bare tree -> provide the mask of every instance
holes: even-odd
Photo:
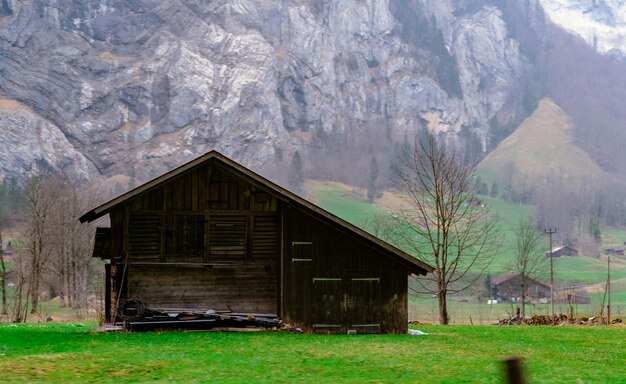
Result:
[[[81,224],[78,220],[81,214],[96,203],[95,193],[80,190],[77,185],[72,183],[68,179],[63,179],[65,193],[57,199],[53,210],[54,216],[52,232],[54,253],[50,267],[58,280],[59,298],[61,307],[69,306],[75,309],[87,307],[87,291],[88,267],[91,260],[94,235],[94,226]]]
[[[28,279],[30,260],[30,248],[28,244],[20,241],[13,247],[14,253],[14,257],[12,269],[15,273],[15,283],[12,296],[11,311],[11,320],[16,323],[25,322],[28,314]]]
[[[521,317],[525,318],[525,303],[529,287],[530,280],[538,278],[547,268],[546,257],[542,251],[540,235],[530,217],[525,219],[521,219],[518,225],[516,237],[516,251],[515,258],[512,262],[511,269],[517,276],[520,282],[521,304]]]
[[[398,224],[394,235],[399,244],[415,254],[417,258],[436,267],[433,274],[417,281],[426,292],[437,295],[439,307],[439,320],[441,324],[448,324],[447,294],[464,290],[478,280],[493,259],[500,239],[500,233],[497,229],[497,218],[482,204],[475,199],[475,165],[463,161],[452,148],[449,148],[432,133],[423,132],[412,146],[406,146],[401,152],[400,163],[396,166],[397,182],[399,197],[405,201],[405,207],[394,215]]]
[[[26,228],[26,233],[28,240],[29,259],[27,264],[28,294],[31,299],[31,313],[36,313],[39,303],[39,294],[42,277],[51,258],[53,250],[52,243],[54,238],[53,234],[54,206],[56,201],[63,193],[62,183],[55,177],[32,177],[25,182],[24,189]]]
[[[0,317],[8,314],[7,289],[7,264],[5,261],[5,254],[3,233],[5,226],[6,204],[7,204],[5,184],[3,183],[0,187],[0,295],[2,295],[2,307],[0,313]]]

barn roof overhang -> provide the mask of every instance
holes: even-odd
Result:
[[[274,183],[216,151],[211,151],[121,195],[91,210],[80,217],[80,222],[91,222],[107,214],[117,207],[139,195],[159,187],[177,177],[209,161],[214,161],[216,165],[228,171],[234,171],[243,178],[252,183],[284,202],[292,204],[301,209],[308,212],[348,233],[356,235],[362,241],[390,257],[404,266],[413,274],[424,275],[429,272],[433,272],[434,268],[373,235],[338,217],[294,193]]]

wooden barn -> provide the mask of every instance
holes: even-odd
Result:
[[[579,251],[571,247],[567,246],[560,246],[552,249],[552,253],[550,250],[545,251],[545,256],[548,257],[553,256],[551,257],[573,256],[577,256],[579,252]]]
[[[517,302],[521,300],[522,295],[521,280],[519,275],[515,274],[506,274],[504,275],[494,276],[491,281],[492,285],[492,298],[497,300],[500,302]],[[526,300],[532,303],[536,303],[543,299],[550,296],[550,287],[535,280],[527,277],[526,282],[527,287],[526,292]]]
[[[111,228],[98,228],[93,255],[106,260],[106,321],[115,321],[119,302],[137,297],[152,309],[170,310],[182,308],[256,314],[274,314],[284,321],[309,333],[406,333],[408,320],[407,297],[408,275],[423,275],[434,270],[430,266],[273,183],[217,152],[212,151],[116,198],[88,212],[80,218],[81,222],[90,222],[108,214]]]

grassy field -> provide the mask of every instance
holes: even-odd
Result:
[[[426,336],[394,335],[348,336],[298,335],[272,332],[248,333],[185,332],[96,334],[87,332],[93,325],[27,324],[18,326],[0,325],[0,368],[2,383],[35,382],[135,382],[310,383],[413,383],[418,382],[441,383],[502,383],[501,358],[512,355],[524,356],[529,382],[554,383],[626,383],[626,351],[623,340],[626,336],[626,328],[609,327],[519,327],[473,326],[421,326],[420,330],[430,334]]]

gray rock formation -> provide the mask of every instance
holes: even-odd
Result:
[[[401,0],[289,1],[245,0],[184,0],[173,2],[150,0],[6,0],[0,6],[0,95],[7,104],[20,108],[0,108],[0,175],[18,175],[47,168],[65,171],[80,179],[128,172],[128,164],[135,164],[140,178],[164,170],[211,149],[217,149],[243,163],[258,168],[284,152],[315,151],[310,145],[315,133],[330,135],[357,134],[365,129],[387,129],[393,141],[426,125],[455,139],[464,128],[486,142],[489,120],[501,109],[514,90],[527,63],[517,41],[511,37],[500,9],[485,2],[452,0],[411,2]]]

